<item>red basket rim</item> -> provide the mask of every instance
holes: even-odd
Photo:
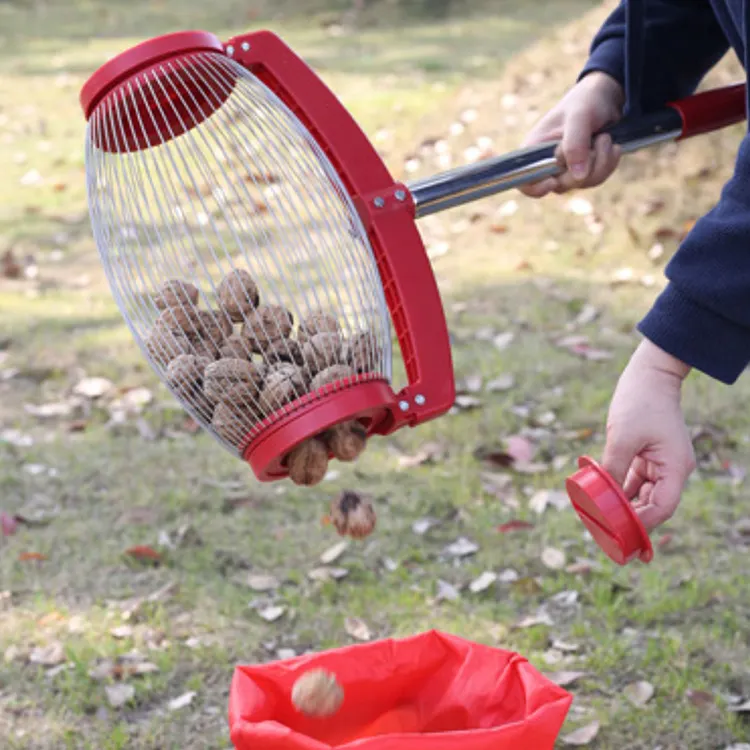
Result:
[[[139,71],[164,59],[184,54],[205,51],[224,52],[223,43],[212,33],[198,30],[174,32],[147,40],[124,51],[105,63],[90,76],[80,91],[79,100],[87,120],[100,101],[120,83]]]

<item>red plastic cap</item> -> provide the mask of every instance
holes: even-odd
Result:
[[[212,33],[201,31],[184,31],[165,35],[148,40],[125,51],[108,61],[92,74],[81,89],[79,99],[87,120],[95,107],[105,96],[122,82],[134,74],[158,62],[184,54],[205,51],[223,52],[224,48],[220,40]]]
[[[594,539],[607,556],[619,565],[625,565],[637,558],[647,564],[653,559],[653,549],[649,535],[622,489],[604,469],[589,457],[580,457],[579,462],[579,471],[567,479],[566,488],[573,507]]]

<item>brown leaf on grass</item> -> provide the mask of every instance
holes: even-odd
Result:
[[[37,647],[32,650],[29,656],[29,661],[34,664],[38,664],[44,666],[56,666],[66,661],[64,649],[60,642],[55,641],[43,647]]]
[[[135,689],[132,685],[125,683],[118,683],[105,686],[105,691],[108,703],[114,708],[120,708],[132,700],[135,695]]]
[[[564,688],[570,686],[585,676],[587,676],[587,672],[577,671],[556,671],[558,672],[546,673],[546,677],[551,681],[560,687]]]
[[[518,520],[513,520],[497,526],[497,530],[501,533],[508,533],[516,531],[528,530],[534,528],[534,524],[526,521]]]
[[[359,641],[368,641],[372,638],[372,634],[370,628],[362,619],[355,617],[346,617],[344,625],[347,634]]]
[[[126,550],[124,554],[127,556],[140,561],[148,561],[156,563],[160,562],[162,559],[162,555],[151,547],[144,545],[137,545]]]
[[[5,278],[12,279],[19,279],[23,274],[23,268],[16,258],[11,248],[3,254],[3,255],[0,259],[0,272]]]
[[[623,693],[624,697],[637,707],[643,707],[654,696],[654,688],[652,684],[646,681],[638,681],[625,686]]]
[[[488,464],[504,468],[517,468],[521,466],[526,466],[530,464],[536,452],[535,446],[526,438],[516,434],[505,439],[502,448],[482,446],[475,451],[475,457]]]
[[[47,556],[41,553],[35,552],[21,552],[18,557],[19,561],[25,562],[34,561],[45,561],[49,558]]]
[[[689,689],[686,693],[686,697],[691,704],[697,708],[704,709],[714,705],[716,701],[714,695],[706,691]]]
[[[599,732],[600,728],[600,722],[594,721],[562,737],[562,742],[567,745],[572,746],[584,746],[588,745],[595,739]]]

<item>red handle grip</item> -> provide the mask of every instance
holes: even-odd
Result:
[[[391,410],[392,416],[377,432],[388,433],[405,424],[414,425],[439,416],[449,410],[455,402],[455,385],[449,336],[440,294],[426,251],[414,219],[414,207],[409,190],[394,180],[370,141],[344,106],[309,66],[276,35],[266,30],[230,38],[225,45],[226,53],[253,73],[291,109],[324,151],[348,192],[368,232],[406,369],[409,386],[396,396]]]
[[[699,93],[667,104],[677,111],[682,119],[682,132],[678,140],[684,139],[717,130],[743,121],[747,118],[746,105],[746,87],[745,83],[740,83]]]

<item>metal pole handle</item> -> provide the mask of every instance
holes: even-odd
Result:
[[[537,145],[419,180],[408,185],[415,204],[417,219],[549,177],[558,175],[565,171],[565,166],[555,157],[559,142],[555,141]],[[735,85],[703,92],[668,104],[663,108],[648,114],[625,119],[601,132],[610,134],[614,143],[620,145],[624,153],[631,153],[664,142],[683,139],[723,128],[746,119],[745,84]]]

